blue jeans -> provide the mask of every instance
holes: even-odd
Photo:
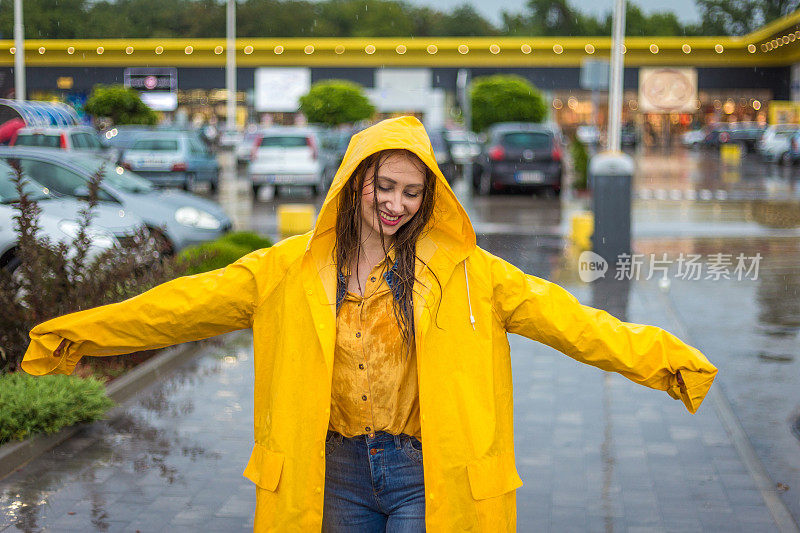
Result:
[[[370,533],[375,532],[408,533],[425,531],[425,499],[421,444],[419,440],[404,434],[397,436],[384,432],[376,432],[371,439],[367,434],[347,439],[338,433],[329,430],[326,441],[326,473],[322,532],[327,533]]]

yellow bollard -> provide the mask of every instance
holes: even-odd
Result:
[[[280,233],[283,237],[305,233],[313,228],[315,218],[315,213],[314,206],[309,204],[284,204],[277,207],[278,228]]]
[[[739,165],[741,162],[741,147],[737,144],[720,144],[720,157],[723,164],[732,165]]]
[[[593,213],[589,211],[584,211],[574,214],[571,218],[571,227],[570,240],[579,250],[590,250],[592,246],[591,238],[594,230],[594,222]]]

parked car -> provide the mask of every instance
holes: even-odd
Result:
[[[601,135],[599,129],[593,125],[584,124],[577,127],[576,132],[576,136],[577,140],[587,146],[591,146],[599,143]]]
[[[114,151],[118,162],[126,150],[132,147],[139,135],[154,130],[148,126],[130,125],[125,126],[116,126],[100,133],[99,138],[102,145],[106,147],[109,151]]]
[[[66,196],[79,198],[87,196],[89,181],[102,166],[104,170],[98,198],[103,203],[108,204],[140,218],[146,224],[164,252],[171,254],[189,246],[218,238],[231,229],[233,223],[219,205],[207,199],[182,191],[157,189],[149,181],[122,167],[100,158],[78,154],[55,155],[46,151],[30,149],[0,148],[0,160],[16,159],[27,175],[50,191]]]
[[[764,160],[772,162],[778,161],[784,164],[791,164],[792,162],[790,141],[793,135],[800,129],[800,125],[796,124],[776,124],[768,127],[764,132],[758,142],[757,147],[758,151]]]
[[[221,146],[237,146],[242,141],[243,137],[243,133],[236,130],[228,130],[226,129],[221,132],[218,138],[218,144]]]
[[[475,133],[463,130],[447,130],[445,133],[445,138],[448,144],[454,163],[458,165],[465,165],[469,163],[481,153],[481,145]]]
[[[352,137],[360,129],[356,128],[337,128],[333,129],[324,130],[320,132],[320,157],[322,161],[323,168],[322,173],[323,186],[326,191],[329,188],[332,181],[341,164]]]
[[[729,137],[730,125],[727,123],[717,123],[709,125],[705,128],[706,134],[703,140],[702,145],[706,147],[717,147],[721,144],[726,142]]]
[[[96,130],[87,126],[49,126],[47,127],[25,127],[18,130],[10,142],[10,146],[31,147],[57,149],[70,152],[77,152],[103,156],[108,152],[100,142]]]
[[[216,159],[204,143],[200,141],[197,135],[190,132],[165,130],[163,131],[150,131],[139,134],[130,149],[126,150],[122,157],[122,166],[133,171],[157,185],[164,186],[181,186],[188,191],[192,190],[197,182],[207,182],[214,191],[218,185],[219,167]]]
[[[704,140],[708,134],[708,130],[705,128],[699,128],[684,132],[681,136],[681,144],[688,147],[695,148],[700,147],[704,142]]]
[[[76,237],[79,228],[78,213],[86,204],[74,198],[59,195],[32,180],[26,180],[24,190],[29,197],[36,200],[41,210],[38,222],[41,236],[48,237],[53,243],[62,242],[69,244]],[[115,246],[129,246],[144,223],[141,219],[132,213],[119,209],[120,206],[98,205],[87,233],[90,240],[89,256],[93,257]],[[16,225],[14,218],[19,213],[12,205],[20,199],[13,181],[14,170],[5,162],[0,160],[0,267],[12,272],[16,269],[20,261],[18,254],[18,236],[15,229]]]
[[[260,138],[260,132],[256,130],[252,131],[246,131],[239,142],[236,146],[237,161],[241,164],[249,162],[250,159],[254,150],[256,141]]]
[[[275,188],[280,185],[309,187],[315,195],[324,189],[322,178],[323,165],[320,156],[318,135],[316,129],[297,127],[275,127],[261,132],[255,142],[247,173],[252,183],[253,191],[257,195],[260,188],[266,186]]]
[[[511,189],[549,191],[556,195],[560,194],[562,184],[563,166],[562,156],[563,148],[556,131],[547,125],[531,123],[500,123],[489,128],[486,145],[475,166],[472,185],[475,192],[482,195],[497,191]]]
[[[756,151],[758,141],[761,137],[764,131],[764,126],[756,124],[733,124],[727,134],[723,133],[720,137],[721,142],[727,144],[737,144],[746,152],[752,152]]]
[[[635,124],[627,123],[622,126],[620,132],[620,142],[621,146],[625,146],[636,147],[640,140],[640,134],[638,129]]]
[[[446,133],[444,130],[432,130],[428,132],[429,136],[436,160],[437,165],[446,179],[448,183],[453,183],[461,174],[461,167],[456,165],[450,150],[450,146],[445,137]]]

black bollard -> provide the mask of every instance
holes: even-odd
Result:
[[[632,159],[624,153],[605,152],[592,157],[589,166],[589,184],[592,191],[592,208],[594,216],[594,231],[592,239],[592,250],[608,263],[607,276],[614,276],[618,260],[622,254],[631,254],[631,185],[634,167]]]

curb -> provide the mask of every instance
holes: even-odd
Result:
[[[189,342],[165,349],[157,355],[132,369],[106,387],[107,395],[118,404],[123,402],[161,378],[185,362],[197,355],[202,345],[197,342]],[[53,435],[39,435],[23,441],[10,443],[0,446],[0,480],[11,474],[33,459],[45,453],[71,437],[79,431],[92,424],[79,424],[62,429]]]

